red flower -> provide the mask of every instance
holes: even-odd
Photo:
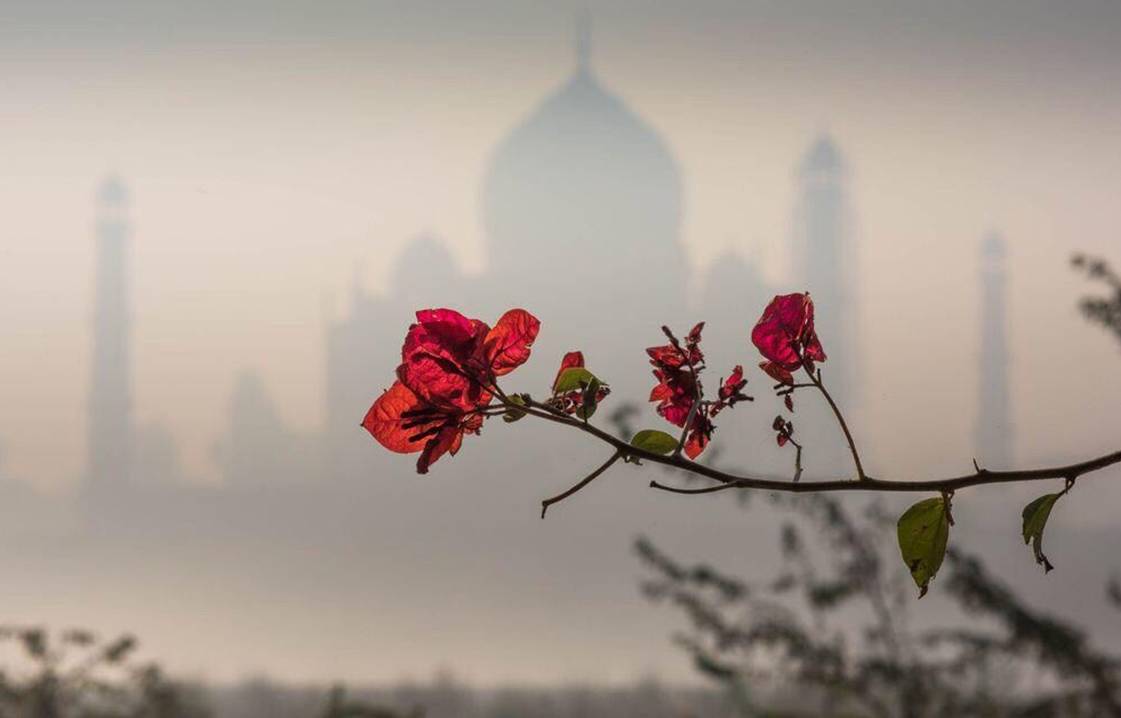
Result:
[[[411,325],[402,350],[402,363],[397,369],[398,379],[424,399],[471,409],[489,403],[495,377],[507,374],[526,360],[539,329],[539,321],[525,310],[513,309],[503,315],[493,329],[477,319],[470,319],[450,308],[417,311],[417,323]]]
[[[584,405],[585,394],[583,390],[572,390],[559,393],[557,389],[562,376],[568,369],[585,367],[583,354],[579,351],[567,352],[563,358],[552,386],[554,395],[548,403],[552,406],[568,414],[573,414],[580,410]],[[600,384],[596,390],[595,401],[597,405],[605,399],[610,393],[610,387],[605,384]]]
[[[816,335],[813,320],[813,303],[808,292],[776,296],[767,307],[752,331],[752,341],[767,361],[760,365],[764,371],[781,383],[793,384],[792,372],[804,367],[812,373],[814,361],[826,361],[826,355]]]
[[[698,382],[688,369],[656,368],[653,373],[658,383],[651,391],[649,401],[658,403],[656,412],[671,423],[681,427],[684,426],[696,397]]]
[[[430,309],[416,312],[417,322],[410,326],[402,350],[402,362],[397,369],[398,381],[376,400],[363,421],[363,426],[386,448],[401,453],[422,452],[417,464],[418,473],[426,473],[429,466],[444,454],[458,452],[464,433],[478,433],[485,417],[481,411],[490,405],[496,377],[508,373],[528,359],[531,347],[539,331],[539,321],[525,310],[515,309],[506,312],[492,329],[479,320],[468,318],[452,309]]]
[[[697,375],[703,370],[704,355],[699,346],[704,323],[698,324],[688,333],[684,346],[663,326],[664,331],[670,339],[670,344],[648,348],[647,353],[654,368],[653,373],[658,382],[650,393],[649,401],[658,403],[655,411],[669,422],[680,427],[685,427],[695,403],[704,392]],[[711,437],[714,427],[706,411],[698,410],[694,414],[685,443],[685,453],[691,458],[695,458],[703,451]]]

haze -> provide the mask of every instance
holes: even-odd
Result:
[[[645,495],[638,475],[575,501],[542,524],[534,502],[576,480],[595,455],[575,440],[554,441],[548,429],[495,426],[424,480],[407,457],[381,455],[354,423],[358,467],[369,467],[359,505],[330,501],[268,534],[195,524],[117,534],[82,520],[92,356],[98,191],[111,176],[127,188],[133,420],[174,444],[175,476],[135,477],[138,482],[173,483],[185,507],[196,490],[221,498],[233,471],[223,459],[238,391],[268,396],[290,436],[317,443],[329,425],[329,329],[353,316],[355,290],[385,304],[375,324],[378,362],[348,396],[361,407],[387,385],[412,308],[459,299],[410,291],[394,268],[416,236],[435,237],[464,268],[466,312],[493,321],[497,305],[544,306],[547,321],[525,381],[550,377],[562,350],[580,347],[616,368],[614,400],[643,401],[649,380],[641,349],[660,340],[659,323],[707,320],[723,365],[755,363],[746,335],[763,306],[724,302],[715,317],[702,315],[707,279],[735,256],[750,272],[728,297],[798,290],[799,165],[824,137],[841,152],[854,283],[850,335],[856,427],[872,472],[903,477],[967,470],[975,454],[982,366],[981,240],[994,232],[1004,240],[1010,444],[1016,464],[1054,463],[1116,448],[1118,346],[1077,314],[1077,300],[1091,288],[1066,266],[1073,251],[1121,256],[1121,5],[1008,2],[979,3],[589,3],[195,3],[3,3],[0,7],[0,198],[0,448],[0,478],[10,492],[29,490],[43,523],[15,516],[3,552],[15,575],[8,599],[14,617],[133,630],[174,668],[222,679],[260,670],[295,680],[423,676],[444,665],[478,681],[625,680],[646,672],[684,679],[691,668],[669,643],[666,617],[639,599],[627,541],[640,531],[664,536],[687,552],[717,551],[745,568],[773,560],[773,543],[749,542],[744,513],[718,502],[685,503]],[[494,289],[484,190],[502,143],[577,71],[578,18],[591,16],[589,72],[663,144],[680,184],[680,226],[664,228],[686,262],[673,317],[619,313],[620,341],[592,345],[605,326],[583,327],[546,296]],[[1029,596],[1095,624],[1104,577],[1120,567],[1101,551],[1082,562],[1087,545],[1116,545],[1121,484],[1105,479],[1086,486],[1048,539],[1063,578],[1043,580],[1015,534],[1022,494],[977,493],[976,516],[998,506],[1005,516],[971,530]],[[637,262],[582,290],[594,297],[643,295],[656,272]],[[542,277],[580,276],[579,267],[552,265],[555,247],[526,237],[519,263],[540,255]],[[291,508],[265,474],[252,484],[264,508],[246,527],[268,524],[271,500]],[[339,531],[332,517],[343,507],[363,530]],[[298,492],[332,479],[315,463]],[[93,571],[111,556],[114,576]]]

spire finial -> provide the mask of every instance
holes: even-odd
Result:
[[[585,72],[590,72],[592,31],[592,20],[590,10],[585,7],[577,14],[575,32],[575,47],[578,71]]]

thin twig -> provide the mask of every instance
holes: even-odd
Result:
[[[822,394],[831,408],[843,432],[852,456],[858,476],[860,481],[866,481],[868,478],[864,471],[863,466],[855,442],[847,424],[838,406],[822,382],[820,369],[815,373],[804,366],[805,371],[815,386]]]
[[[737,483],[720,484],[702,488],[692,489],[673,487],[651,480],[648,487],[672,493],[691,495],[706,494],[742,487]]]
[[[579,491],[594,480],[603,473],[619,459],[623,455],[617,451],[603,464],[585,478],[562,493],[542,501],[541,518],[544,519],[549,506],[565,499]]]

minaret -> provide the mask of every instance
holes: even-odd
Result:
[[[127,190],[119,179],[108,178],[97,192],[96,253],[91,382],[88,409],[88,441],[87,478],[88,486],[96,491],[126,483],[131,473],[133,427],[132,423],[131,344],[128,279],[130,226],[127,217]]]
[[[981,242],[981,312],[979,412],[976,434],[977,459],[983,467],[1010,468],[1012,461],[1012,431],[1008,382],[1010,363],[1007,343],[1006,276],[1005,268],[1006,252],[1005,241],[994,231]]]
[[[856,261],[849,223],[846,189],[847,169],[838,147],[829,136],[823,134],[816,138],[804,156],[798,170],[798,202],[795,224],[793,281],[784,291],[808,290],[815,301],[815,324],[829,359],[822,368],[832,394],[842,406],[851,409],[858,394],[858,353],[856,286]]]
[[[590,11],[585,7],[577,16],[575,26],[575,48],[578,74],[589,74],[591,69],[592,33],[592,20]]]

